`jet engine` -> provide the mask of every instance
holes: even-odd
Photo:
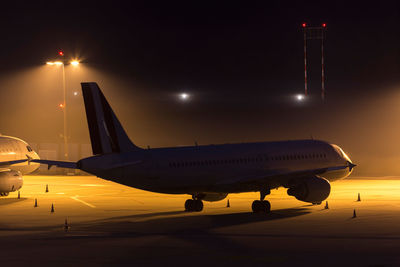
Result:
[[[321,177],[315,177],[304,178],[301,182],[291,187],[287,191],[288,195],[293,196],[297,199],[301,201],[315,203],[320,203],[328,197],[330,193],[331,187],[329,181]]]
[[[22,175],[19,171],[11,170],[4,170],[0,171],[0,196],[7,196],[10,192],[18,190],[22,187],[23,183],[23,179]]]
[[[197,196],[202,200],[212,202],[219,201],[225,199],[227,197],[228,193],[210,193],[206,192],[208,193],[202,193]]]

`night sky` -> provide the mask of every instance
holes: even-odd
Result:
[[[400,50],[400,5],[396,1],[352,2],[319,2],[315,4],[300,2],[266,1],[259,3],[225,1],[221,2],[193,1],[180,2],[162,1],[133,2],[83,3],[21,4],[1,9],[2,38],[0,44],[0,88],[1,106],[0,129],[3,134],[18,136],[30,142],[62,142],[58,134],[62,132],[62,115],[56,104],[62,100],[61,73],[44,65],[47,60],[56,59],[59,48],[63,50],[67,58],[77,57],[83,61],[79,71],[66,67],[70,133],[70,142],[89,143],[82,99],[72,96],[72,92],[80,90],[80,81],[97,81],[135,144],[144,147],[191,145],[196,141],[200,144],[313,138],[326,140],[341,146],[359,166],[358,173],[366,175],[383,175],[400,174],[400,168],[394,165],[400,160]],[[326,45],[326,102],[320,102],[320,42],[316,40],[309,43],[309,83],[311,96],[307,103],[297,103],[293,96],[304,91],[303,35],[301,26],[303,22],[317,26],[327,22]],[[185,91],[192,96],[188,102],[181,102],[176,95]]]

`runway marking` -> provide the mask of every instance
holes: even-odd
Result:
[[[77,196],[73,197],[69,197],[74,200],[82,203],[83,204],[88,206],[92,208],[96,208],[97,207],[93,205],[77,198],[79,197]]]

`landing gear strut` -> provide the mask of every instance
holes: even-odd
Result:
[[[186,200],[185,205],[185,211],[191,212],[196,211],[194,212],[199,212],[203,210],[203,202],[201,200],[194,197],[192,198],[194,199],[190,199]]]
[[[269,213],[271,208],[270,202],[266,200],[264,200],[266,195],[270,194],[270,190],[268,189],[264,189],[260,191],[260,200],[257,200],[253,201],[252,205],[252,209],[254,213]]]

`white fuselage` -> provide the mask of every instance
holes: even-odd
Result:
[[[128,153],[106,154],[84,159],[78,162],[80,168],[101,177],[123,184],[150,191],[171,193],[227,192],[225,193],[259,191],[259,184],[250,181],[262,181],[263,185],[271,189],[286,185],[290,180],[290,173],[340,166],[345,166],[351,161],[339,147],[322,141],[312,140],[288,141],[215,145],[167,148],[162,148],[143,150]],[[331,181],[347,177],[351,172],[351,168],[326,172],[319,175]]]
[[[0,162],[4,162],[20,160],[27,159],[27,155],[32,159],[39,159],[38,154],[24,141],[20,139],[14,137],[6,136],[0,136]],[[24,162],[8,165],[4,165],[0,166],[0,169],[9,169],[21,172],[21,174],[28,174],[36,170],[41,164],[26,161]]]
[[[0,196],[7,196],[9,192],[12,192],[18,190],[22,187],[23,183],[23,174],[27,174],[32,172],[38,168],[40,164],[32,162],[30,162],[30,159],[39,159],[38,155],[32,149],[27,143],[20,139],[14,137],[4,136],[0,136]]]

